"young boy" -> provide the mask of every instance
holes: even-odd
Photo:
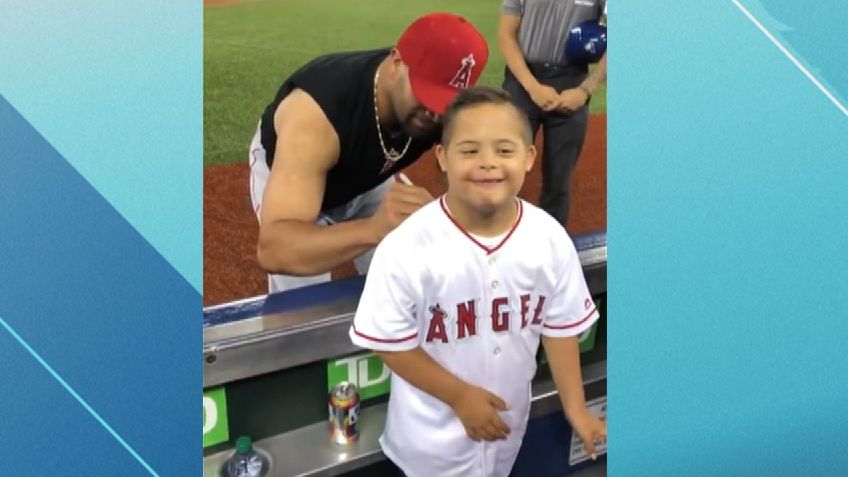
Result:
[[[521,444],[529,416],[532,379],[536,370],[536,354],[541,337],[567,419],[593,455],[595,440],[606,438],[606,426],[587,410],[582,386],[577,335],[591,326],[598,318],[574,246],[561,225],[540,209],[516,197],[536,156],[527,119],[513,104],[505,91],[477,86],[460,93],[443,116],[443,134],[436,151],[440,168],[448,175],[448,192],[409,217],[378,245],[349,335],[356,345],[374,350],[393,372],[386,427],[380,441],[385,454],[408,476],[508,476]]]

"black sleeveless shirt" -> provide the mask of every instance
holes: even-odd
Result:
[[[265,149],[268,167],[273,164],[277,136],[274,125],[274,114],[281,101],[295,88],[300,88],[311,96],[321,108],[338,135],[340,146],[340,152],[337,162],[328,172],[321,210],[325,211],[343,204],[379,185],[392,175],[411,164],[434,145],[439,135],[438,130],[426,138],[413,138],[405,155],[386,171],[382,171],[386,161],[379,142],[374,109],[373,85],[377,68],[389,53],[389,48],[359,52],[336,53],[316,58],[298,70],[282,84],[273,102],[266,108],[261,120],[261,142]],[[394,137],[384,129],[383,138],[387,149],[394,148],[397,152],[402,152],[408,137],[405,133]],[[306,156],[300,160],[310,160]]]

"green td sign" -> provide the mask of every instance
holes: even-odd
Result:
[[[225,389],[222,387],[203,391],[203,447],[205,448],[229,440],[226,397]]]
[[[328,387],[328,393],[336,383],[347,381],[356,385],[359,391],[360,399],[364,400],[389,393],[391,371],[374,353],[366,353],[329,361],[327,365]]]

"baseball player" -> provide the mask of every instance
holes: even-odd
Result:
[[[315,59],[287,78],[262,116],[250,148],[250,196],[260,224],[257,251],[258,264],[269,273],[269,292],[276,292],[330,280],[330,270],[353,259],[360,273],[367,271],[373,249],[385,234],[418,208],[433,200],[426,189],[391,181],[392,176],[415,161],[438,141],[439,117],[457,92],[475,83],[486,65],[489,50],[484,38],[466,19],[449,13],[435,13],[415,19],[392,48],[331,54]]]
[[[378,245],[349,334],[355,345],[374,350],[393,371],[386,426],[380,441],[385,454],[408,476],[507,476],[514,463],[526,428],[530,407],[531,381],[536,371],[536,354],[541,338],[567,418],[594,458],[594,441],[606,438],[606,426],[586,409],[579,359],[578,336],[599,318],[588,290],[574,246],[562,226],[542,210],[516,197],[536,156],[527,119],[511,102],[506,91],[476,86],[460,93],[443,117],[444,131],[436,152],[440,168],[446,173],[449,187],[445,195],[414,213]]]

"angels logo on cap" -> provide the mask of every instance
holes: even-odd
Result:
[[[472,69],[476,64],[474,60],[473,53],[471,53],[462,59],[460,68],[449,84],[454,87],[460,89],[466,89],[469,87],[470,77]]]
[[[409,78],[413,95],[427,109],[441,115],[459,91],[475,85],[487,62],[489,54],[488,46],[484,37],[473,25],[464,18],[450,13],[433,13],[419,18],[409,25],[401,36],[396,45],[401,58],[408,68]]]

